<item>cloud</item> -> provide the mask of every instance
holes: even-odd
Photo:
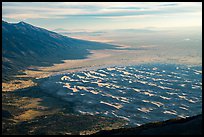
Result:
[[[179,4],[176,3],[168,3],[170,4],[166,3],[164,4],[159,5],[162,6],[175,6]]]
[[[2,2],[2,19],[12,22],[17,22],[23,20],[25,20],[30,23],[50,29],[55,29],[59,27],[78,29],[99,29],[103,29],[122,28],[133,28],[150,27],[148,26],[156,27],[189,26],[202,26],[202,2],[79,2],[15,2]]]
[[[113,19],[116,20],[116,19],[120,20],[129,19],[136,19],[149,18],[153,18],[156,16],[154,15],[128,15],[124,16],[100,16],[95,18],[109,19]]]
[[[201,6],[197,3],[172,3],[166,2],[168,3],[162,2],[163,3],[149,2],[145,3],[139,2],[79,2],[81,3],[73,2],[54,2],[50,3],[46,2],[10,2],[9,3],[3,2],[2,5],[2,12],[3,10],[2,16],[8,18],[22,19],[27,18],[67,18],[75,16],[77,17],[81,16],[85,16],[85,17],[89,16],[101,18],[113,18],[111,19],[121,17],[128,18],[132,16],[137,17],[135,16],[141,17],[146,15],[148,16],[154,14],[168,14],[188,12],[194,12],[199,10]]]

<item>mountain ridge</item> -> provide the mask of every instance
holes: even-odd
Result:
[[[92,135],[202,135],[202,114],[201,114],[190,117],[184,118],[179,118],[171,119],[164,121],[159,122],[149,123],[136,127],[127,128],[123,128],[108,130],[102,130]]]
[[[24,22],[14,23],[9,23],[2,20],[2,67],[3,81],[7,79],[6,77],[9,76],[9,77],[13,75],[18,74],[19,70],[25,69],[30,66],[50,66],[56,63],[62,63],[62,60],[71,59],[82,59],[87,58],[87,56],[91,54],[88,50],[109,49],[116,49],[118,46],[97,42],[88,41],[84,40],[76,39],[69,37],[38,27],[29,24]]]

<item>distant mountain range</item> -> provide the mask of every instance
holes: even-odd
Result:
[[[90,54],[89,50],[108,49],[116,49],[116,46],[103,43],[96,42],[92,42],[84,40],[76,39],[64,36],[59,34],[42,28],[36,27],[27,23],[23,22],[15,23],[8,23],[2,20],[2,76],[3,76],[2,80],[9,80],[9,76],[17,74],[19,70],[25,69],[30,66],[48,66],[54,63],[61,63],[61,60],[70,59],[81,59],[85,58]]]
[[[130,34],[134,35],[140,33],[150,33],[157,32],[157,31],[149,29],[119,29],[107,30],[95,31],[79,30],[68,30],[60,28],[56,29],[55,29],[52,31],[59,33],[63,35],[70,36],[98,36],[96,37],[101,36],[113,35],[119,35],[119,34],[124,36],[125,35],[129,34],[130,36]]]

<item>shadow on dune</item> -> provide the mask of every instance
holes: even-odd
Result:
[[[78,134],[85,131],[89,133],[94,133],[103,129],[115,127],[122,127],[124,121],[120,119],[88,115],[84,115],[74,112],[74,103],[68,102],[58,98],[49,94],[44,93],[38,86],[34,86],[36,87],[31,87],[26,89],[16,90],[16,91],[3,94],[3,98],[2,103],[3,101],[2,114],[2,135],[27,135],[25,134],[33,135],[53,135]],[[40,115],[28,120],[15,122],[14,117],[21,115],[29,110],[36,111],[42,113]],[[36,99],[40,99],[40,100],[37,106],[32,108],[24,108],[24,106],[34,103],[36,103],[31,101]],[[27,98],[29,99],[26,101],[22,101]],[[18,103],[18,107],[14,104]]]

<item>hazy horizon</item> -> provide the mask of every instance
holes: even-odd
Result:
[[[111,30],[122,29],[151,29],[156,30],[172,28],[198,27],[202,27],[202,2],[82,2],[78,3],[74,2],[12,2],[2,2],[2,20],[15,23],[21,21],[23,21],[36,26],[42,27],[49,30],[62,29],[76,31],[80,30],[89,31]]]

